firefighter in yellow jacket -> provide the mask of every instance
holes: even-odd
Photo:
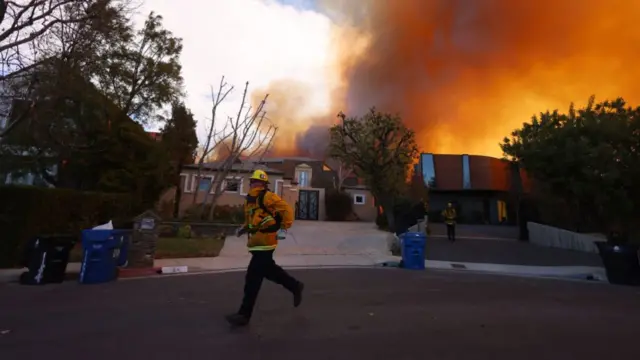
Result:
[[[444,218],[447,229],[447,236],[449,241],[455,241],[455,230],[457,214],[455,209],[450,201],[447,205],[446,210],[442,211],[442,215]]]
[[[293,306],[297,307],[301,304],[304,284],[291,276],[283,269],[274,262],[273,255],[279,240],[286,238],[286,231],[293,225],[293,210],[289,204],[268,189],[268,177],[265,171],[255,170],[250,178],[250,189],[247,195],[244,207],[245,215],[245,224],[236,231],[236,236],[247,234],[248,238],[247,245],[251,258],[245,277],[244,296],[238,312],[226,316],[226,320],[233,326],[243,326],[248,324],[251,318],[254,306],[264,278],[281,285],[293,294]]]

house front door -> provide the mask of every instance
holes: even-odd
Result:
[[[296,208],[296,219],[305,220],[318,220],[319,204],[319,190],[299,190],[299,197]]]

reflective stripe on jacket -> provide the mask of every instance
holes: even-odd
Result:
[[[445,219],[445,223],[450,225],[455,224],[456,214],[456,210],[454,209],[445,209],[442,213]]]
[[[277,247],[277,232],[279,228],[286,229],[290,228],[293,222],[293,211],[291,207],[275,193],[268,191],[264,194],[263,203],[268,212],[266,212],[260,207],[258,198],[260,194],[264,189],[260,188],[254,188],[249,191],[245,203],[245,226],[248,231],[248,237],[247,246],[250,251],[259,251],[272,250]],[[281,219],[280,227],[276,229],[273,227],[278,223],[274,217],[279,215]]]

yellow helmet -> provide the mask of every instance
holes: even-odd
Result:
[[[256,180],[266,182],[268,182],[268,177],[266,172],[262,170],[255,170],[251,176],[250,179],[252,180]]]

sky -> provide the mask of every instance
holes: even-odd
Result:
[[[250,91],[264,89],[272,82],[284,79],[302,83],[313,88],[312,97],[305,102],[310,112],[319,111],[329,105],[332,85],[327,74],[330,66],[329,51],[332,23],[327,17],[312,10],[314,6],[314,0],[198,0],[180,1],[172,0],[145,0],[137,20],[141,23],[150,10],[164,16],[164,26],[183,40],[184,47],[181,59],[185,88],[187,93],[186,104],[192,111],[198,121],[198,134],[201,141],[210,122],[211,114],[211,85],[217,90],[222,75],[235,89],[220,110],[222,115],[235,116],[238,110],[245,81],[249,81]],[[226,117],[219,117],[217,121],[221,123]]]

